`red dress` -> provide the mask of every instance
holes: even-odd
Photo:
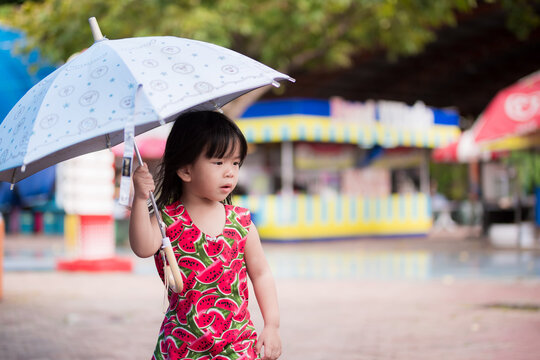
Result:
[[[167,226],[166,232],[171,241],[184,281],[184,290],[179,294],[169,291],[169,305],[161,327],[157,344],[152,359],[246,359],[260,359],[253,348],[258,338],[248,310],[248,294],[247,271],[244,259],[244,250],[251,219],[248,209],[225,204],[226,220],[223,233],[215,238],[208,237],[198,229],[181,203],[177,202],[162,210],[163,220]],[[154,256],[158,272],[162,280],[164,279],[162,258],[159,253]]]

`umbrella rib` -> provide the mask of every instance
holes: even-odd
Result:
[[[15,167],[14,166],[13,171],[11,179],[11,183],[12,185],[16,182],[14,181],[15,179],[16,171],[17,167]]]

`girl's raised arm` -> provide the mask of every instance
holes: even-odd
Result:
[[[148,170],[147,164],[143,164],[137,168],[133,174],[134,192],[134,196],[130,218],[129,227],[129,235],[130,245],[134,253],[140,257],[149,257],[155,254],[159,249],[161,245],[161,234],[155,217],[151,217],[149,213],[147,199],[148,201],[150,191],[154,191],[155,186],[152,176]]]
[[[264,254],[256,226],[252,223],[250,227],[246,242],[245,251],[245,258],[248,274],[253,284],[254,291],[264,320],[264,328],[259,337],[256,347],[257,354],[259,353],[264,345],[264,355],[261,359],[276,360],[281,354],[281,339],[279,334],[280,318],[276,287],[270,268]]]

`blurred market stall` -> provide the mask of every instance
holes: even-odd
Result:
[[[411,107],[403,103],[387,101],[350,102],[339,98],[329,100],[295,99],[261,102],[252,106],[237,123],[251,145],[251,153],[242,169],[240,189],[243,193],[236,198],[237,202],[250,207],[255,214],[255,220],[262,238],[279,241],[345,238],[368,236],[391,236],[426,235],[432,224],[429,171],[428,167],[430,149],[448,144],[460,137],[457,112],[429,108],[419,101]]]
[[[439,162],[469,163],[470,182],[469,186],[475,197],[481,197],[483,212],[482,226],[484,231],[493,245],[504,247],[533,247],[539,242],[537,229],[540,223],[538,199],[540,174],[536,164],[540,147],[540,72],[536,72],[499,91],[470,129],[464,131],[457,141],[446,146],[435,149],[432,155],[433,160]]]
[[[537,154],[540,149],[540,71],[536,71],[498,92],[477,120],[474,127],[475,139],[481,147],[490,151],[496,151],[507,150],[518,156],[510,156],[503,169],[497,170],[508,178],[505,197],[488,197],[486,203],[488,216],[495,217],[490,223],[489,234],[490,240],[494,243],[504,245],[517,245],[523,247],[531,247],[537,245],[540,241],[540,235],[538,231],[540,224],[538,197],[540,193],[539,173],[536,163]],[[497,219],[495,215],[506,212],[506,219]],[[525,167],[532,167],[532,174],[519,173],[525,171]],[[523,160],[528,158],[532,164],[524,164]],[[519,156],[518,150],[528,150]],[[510,225],[508,220],[513,220]]]

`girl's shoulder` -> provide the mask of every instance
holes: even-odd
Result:
[[[177,201],[169,205],[164,206],[161,210],[162,214],[168,217],[177,217],[181,215],[185,212],[185,209],[183,205],[180,201]]]
[[[240,206],[230,205],[225,205],[225,207],[228,211],[233,212],[237,214],[246,214],[250,213],[249,209]]]
[[[249,209],[243,207],[231,205],[225,205],[227,212],[229,218],[233,217],[237,220],[239,224],[248,229],[251,224],[251,213]]]

